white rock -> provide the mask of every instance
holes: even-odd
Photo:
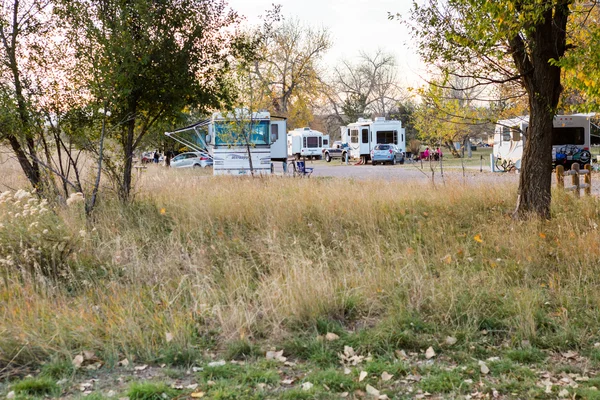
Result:
[[[309,390],[314,386],[311,382],[304,382],[301,386],[302,390],[308,391]]]

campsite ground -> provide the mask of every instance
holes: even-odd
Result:
[[[554,191],[551,221],[514,221],[509,217],[515,201],[517,175],[448,168],[443,181],[436,172],[435,184],[414,166],[338,166],[316,163],[312,179],[211,177],[210,170],[176,171],[152,165],[137,179],[135,201],[126,206],[113,199],[107,185],[94,219],[86,222],[81,203],[47,209],[35,197],[12,192],[0,201],[2,280],[0,287],[0,395],[24,399],[41,397],[158,399],[169,398],[266,399],[391,398],[600,398],[600,231],[600,203],[595,197],[579,199]],[[17,168],[5,159],[0,187],[27,187]],[[345,170],[366,176],[342,177],[318,176],[318,172]],[[52,259],[53,271],[38,268]],[[414,172],[414,179],[401,179]]]

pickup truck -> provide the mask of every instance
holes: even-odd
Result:
[[[331,147],[323,150],[323,156],[328,163],[335,158],[340,158],[344,163],[347,159],[349,150],[349,147],[347,143],[343,143],[340,141],[335,141]]]

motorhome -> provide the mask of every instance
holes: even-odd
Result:
[[[304,157],[311,158],[321,159],[324,146],[324,135],[320,132],[307,127],[303,128],[299,128],[289,132],[287,136],[288,155],[297,159]],[[326,139],[328,146],[328,135]]]
[[[270,174],[273,170],[273,161],[280,161],[285,162],[287,158],[286,135],[286,122],[284,118],[273,117],[267,112],[252,112],[242,109],[227,113],[214,113],[211,118],[172,132],[166,132],[165,134],[190,149],[205,154],[213,160],[213,175],[237,175],[248,174],[252,171],[259,174]]]
[[[400,120],[386,120],[385,117],[377,117],[375,120],[359,118],[357,122],[341,127],[341,137],[343,142],[349,145],[351,158],[359,159],[364,163],[370,160],[372,150],[378,144],[394,144],[398,146],[402,152],[406,152],[406,144],[405,131]]]
[[[558,115],[554,117],[552,140],[552,160],[554,165],[563,165],[568,169],[572,163],[588,164],[592,160],[590,151],[591,141],[592,120],[596,114],[575,114],[573,115]],[[495,129],[493,149],[493,166],[500,171],[514,168],[519,169],[528,132],[529,122],[529,116],[521,116],[515,118],[498,121]]]

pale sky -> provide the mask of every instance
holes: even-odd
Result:
[[[281,14],[286,18],[294,17],[306,24],[316,27],[326,26],[331,33],[333,45],[324,59],[327,66],[334,66],[342,59],[355,60],[361,50],[372,54],[379,48],[396,56],[401,84],[413,86],[424,84],[418,75],[425,76],[424,68],[415,52],[415,48],[410,48],[410,38],[408,30],[397,21],[388,20],[388,12],[406,14],[412,4],[412,0],[247,0],[228,0],[229,5],[235,10],[246,17],[249,23],[255,24],[260,22],[258,17],[265,14],[265,10],[271,9],[273,3],[282,4]]]

